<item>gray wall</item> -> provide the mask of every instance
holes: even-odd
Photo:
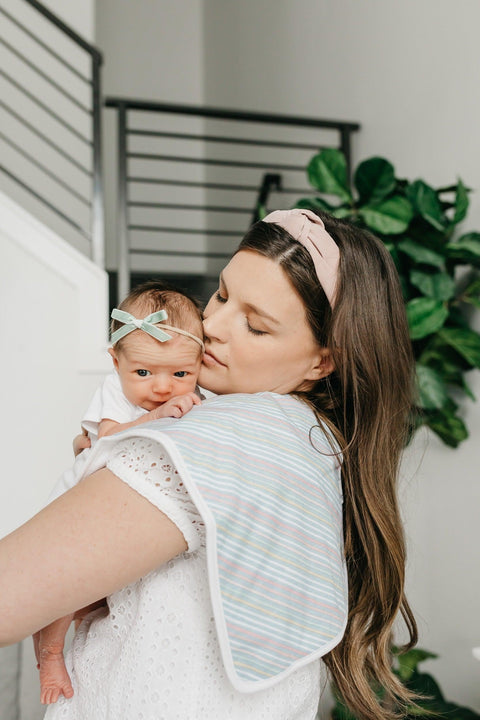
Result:
[[[202,104],[204,95],[203,28],[203,0],[177,0],[173,1],[157,0],[97,0],[96,31],[97,44],[104,54],[103,89],[105,95],[170,102]],[[106,256],[108,269],[116,268],[117,259],[116,248],[116,147],[117,139],[115,110],[107,110],[104,115],[104,161],[106,180],[106,204],[107,238]],[[145,267],[137,263],[136,270],[147,270],[152,267],[150,256]],[[154,120],[147,119],[147,127],[155,129]],[[166,224],[172,224],[170,219]]]

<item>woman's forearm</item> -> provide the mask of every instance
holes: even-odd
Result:
[[[0,646],[17,642],[60,617],[98,600],[127,585],[186,550],[185,539],[176,526],[153,505],[105,468],[87,478],[49,505],[29,521],[0,542]]]

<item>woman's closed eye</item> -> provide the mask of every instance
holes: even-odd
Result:
[[[254,335],[259,336],[268,334],[268,332],[266,331],[259,330],[251,326],[247,316],[245,319],[247,328],[250,333]],[[224,304],[227,302],[228,298],[221,295],[220,289],[215,293],[215,298],[217,302]]]
[[[269,334],[265,331],[259,330],[252,327],[249,322],[248,318],[245,318],[248,331],[254,335],[261,336],[259,335],[264,335]]]
[[[143,369],[138,369],[135,371],[137,375],[141,377],[145,377],[149,375],[151,375],[151,373],[149,370]]]

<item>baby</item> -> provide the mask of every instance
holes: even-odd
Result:
[[[120,305],[112,311],[111,342],[110,352],[115,369],[98,388],[82,422],[82,426],[87,432],[93,445],[98,438],[153,420],[165,417],[179,418],[201,401],[195,390],[204,350],[202,318],[200,310],[191,299],[179,292],[168,289],[160,282],[150,281],[134,289]],[[73,690],[63,657],[65,635],[74,617],[73,613],[57,620],[33,636],[40,674],[41,702],[47,704],[56,702],[61,693],[67,698],[73,697]],[[88,453],[86,449],[77,458],[71,470],[64,474],[49,499],[54,499],[78,482],[82,474]]]

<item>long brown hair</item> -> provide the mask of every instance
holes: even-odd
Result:
[[[253,250],[279,263],[305,305],[307,320],[319,345],[331,349],[336,371],[300,396],[333,431],[343,453],[342,476],[344,499],[344,539],[349,588],[349,609],[347,626],[343,639],[324,659],[334,683],[351,711],[358,717],[368,720],[383,720],[394,715],[391,708],[408,702],[411,697],[392,672],[391,644],[393,623],[399,612],[404,618],[410,639],[407,648],[417,642],[416,624],[404,593],[405,543],[397,501],[396,486],[400,457],[408,432],[408,420],[413,398],[413,360],[400,284],[392,259],[383,244],[368,232],[318,212],[340,249],[340,261],[335,306],[332,310],[319,283],[308,251],[278,225],[260,222],[251,227],[238,250]],[[374,691],[375,684],[384,687],[384,701],[380,704]]]

